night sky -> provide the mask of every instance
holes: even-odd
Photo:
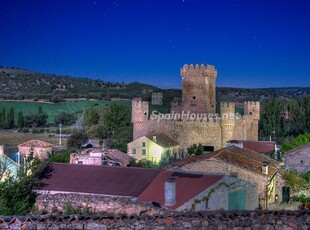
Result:
[[[181,86],[180,68],[185,64],[213,64],[218,71],[217,85],[222,86],[258,88],[259,87],[310,86],[310,1],[278,0],[279,1],[221,0],[143,0],[139,1],[97,0],[90,1],[74,0],[0,0],[0,65],[23,68],[39,72],[92,78],[107,81],[129,82],[138,81],[166,88]]]

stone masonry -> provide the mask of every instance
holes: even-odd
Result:
[[[177,140],[180,144],[180,148],[185,151],[191,145],[200,143],[204,146],[212,146],[216,150],[226,146],[227,142],[232,139],[241,140],[258,140],[258,123],[260,116],[260,106],[259,102],[244,102],[244,115],[236,116],[234,103],[220,102],[220,114],[216,114],[216,99],[215,101],[217,71],[213,66],[185,65],[181,68],[182,84],[182,103],[171,103],[171,113],[164,116],[159,120],[159,114],[153,113],[149,115],[149,102],[144,101],[140,98],[133,98],[132,104],[133,140],[154,133],[164,133]]]
[[[54,215],[32,216],[0,216],[0,229],[33,229],[31,230],[40,229],[54,230],[67,229],[88,230],[127,229],[163,229],[190,229],[199,230],[203,229],[210,230],[226,229],[233,230],[262,230],[266,229],[275,230],[308,230],[310,227],[310,210],[305,211],[224,211],[202,212],[192,212],[188,213],[178,212],[169,212],[152,215],[145,213],[138,215],[105,214],[97,215]]]

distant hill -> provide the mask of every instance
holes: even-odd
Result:
[[[58,76],[51,74],[45,74],[33,72],[27,70],[12,68],[0,68],[0,98],[5,99],[21,100],[26,99],[34,99],[36,100],[41,99],[54,102],[60,101],[66,98],[76,98],[99,99],[108,100],[112,98],[130,98],[140,96],[147,96],[150,92],[158,90],[156,87],[149,85],[136,82],[127,84],[125,83],[117,83],[107,82],[85,78],[79,78],[67,76]]]
[[[160,91],[164,93],[164,102],[167,106],[174,97],[181,97],[181,89],[161,89],[157,87],[146,84],[135,82],[131,83],[113,82],[108,82],[86,78],[79,78],[67,76],[60,76],[49,74],[38,73],[22,69],[0,67],[0,99],[21,100],[29,99],[34,100],[44,100],[54,102],[62,101],[65,99],[74,99],[81,98],[105,100],[109,100],[113,98],[122,98],[131,99],[134,97],[140,96],[147,100],[151,100],[151,93]],[[258,100],[263,103],[275,97],[279,97],[285,99],[290,99],[302,97],[310,94],[310,87],[267,88],[259,88],[255,89],[247,88],[239,88],[217,87],[217,101],[231,101],[238,102]]]

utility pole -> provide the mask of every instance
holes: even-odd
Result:
[[[59,144],[61,147],[62,143],[62,133],[61,132],[62,124],[59,124]]]

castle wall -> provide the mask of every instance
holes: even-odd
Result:
[[[154,133],[158,132],[167,134],[178,141],[180,145],[180,149],[186,150],[190,146],[194,144],[200,144],[207,146],[214,146],[215,150],[221,148],[221,129],[219,121],[185,121],[163,120],[158,121],[156,120],[150,120],[145,124],[145,128],[148,133]]]
[[[154,133],[164,133],[176,139],[180,144],[180,148],[186,151],[189,146],[200,143],[204,146],[214,146],[215,150],[225,146],[228,141],[233,139],[242,140],[258,140],[258,123],[260,116],[260,106],[259,102],[245,102],[244,107],[245,115],[242,117],[235,117],[235,104],[231,103],[221,102],[220,108],[221,116],[220,120],[215,120],[197,119],[200,121],[189,119],[178,119],[172,118],[168,115],[159,119],[151,120],[149,114],[149,104],[140,98],[134,98],[132,104],[133,140]],[[171,102],[171,113],[185,114],[189,113],[195,115],[208,114],[206,115],[215,114],[215,80],[217,76],[217,72],[213,66],[185,65],[181,68],[182,84],[182,104]]]

